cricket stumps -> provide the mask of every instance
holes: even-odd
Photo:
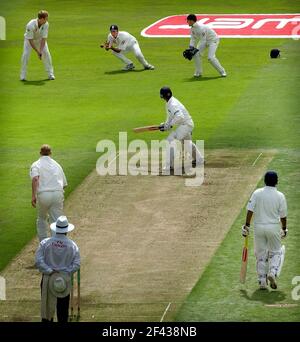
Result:
[[[70,311],[69,320],[71,321],[76,320],[78,321],[80,317],[80,268],[79,270],[71,275],[71,283],[70,302]],[[75,292],[76,293],[77,291],[77,295],[75,298],[74,293]],[[75,308],[75,313],[74,311]]]

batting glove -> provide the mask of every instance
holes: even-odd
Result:
[[[250,226],[244,225],[242,227],[242,236],[245,237],[249,235],[250,233]]]
[[[284,231],[284,229],[281,229],[280,236],[281,234],[281,239],[285,239],[283,238],[287,237],[288,231],[287,227]]]
[[[164,123],[161,123],[159,126],[159,130],[163,132],[164,130],[165,132],[165,128]]]

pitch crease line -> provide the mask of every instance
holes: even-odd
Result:
[[[171,303],[170,301],[164,312],[160,320],[160,322],[163,322],[165,316],[171,305]]]
[[[258,160],[262,155],[264,153],[260,153],[253,163],[252,166],[252,167],[255,166],[255,165]]]

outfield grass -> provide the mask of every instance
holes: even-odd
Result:
[[[50,13],[49,47],[52,54],[56,77],[54,82],[44,81],[46,75],[40,62],[32,53],[28,74],[29,82],[23,84],[18,80],[25,24],[36,15],[38,10],[36,1],[11,0],[0,3],[0,14],[7,20],[7,41],[0,41],[0,72],[1,76],[0,111],[0,159],[0,192],[2,200],[0,204],[0,270],[4,268],[11,259],[35,234],[35,211],[30,206],[31,193],[28,172],[31,163],[38,158],[38,149],[43,142],[53,146],[53,157],[63,165],[69,182],[67,195],[94,169],[97,156],[95,149],[99,139],[110,139],[118,141],[118,131],[128,131],[130,140],[137,137],[131,132],[132,127],[162,122],[165,116],[164,104],[158,96],[161,85],[170,85],[175,94],[189,109],[197,126],[193,137],[204,139],[207,148],[269,148],[299,150],[299,116],[297,112],[299,105],[299,61],[299,42],[285,39],[222,39],[217,55],[230,76],[225,79],[215,79],[216,71],[204,60],[205,77],[199,81],[193,81],[193,65],[182,58],[182,51],[188,44],[189,39],[147,39],[139,36],[142,29],[163,16],[193,12],[214,13],[291,13],[300,11],[299,3],[286,0],[246,1],[231,0],[227,1],[173,1],[126,0],[112,3],[105,1],[46,1],[42,4]],[[128,73],[119,72],[122,66],[118,60],[97,47],[106,37],[108,28],[112,22],[136,36],[147,59],[157,67],[155,71],[139,72],[140,66],[137,71]],[[241,242],[234,226],[221,248],[229,241],[231,248]],[[282,153],[293,173],[299,173],[292,153]],[[270,49],[275,47],[282,49],[282,59],[273,61],[268,56]],[[288,198],[297,198],[297,187],[282,187]],[[192,319],[185,306],[178,319]],[[163,137],[158,132],[144,137],[148,139]],[[296,217],[296,208],[290,207],[290,218]],[[240,244],[235,251],[240,254]]]

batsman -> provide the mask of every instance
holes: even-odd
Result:
[[[194,127],[194,123],[192,118],[187,110],[183,104],[173,96],[172,92],[170,88],[165,86],[160,89],[160,97],[166,101],[166,121],[159,126],[160,131],[168,131],[176,125],[176,129],[171,132],[167,138],[170,145],[175,139],[181,141],[183,144],[185,141],[188,151],[192,151],[192,166],[194,167],[199,166],[204,163],[204,159],[197,147],[192,141],[192,131]],[[166,160],[166,165],[163,170],[167,173],[174,170],[174,150],[171,146],[170,153],[167,153]]]
[[[245,237],[249,235],[252,216],[254,216],[254,242],[256,261],[256,267],[260,289],[267,289],[268,282],[272,289],[277,289],[277,279],[280,274],[284,260],[285,248],[281,243],[281,239],[285,238],[288,232],[287,225],[287,204],[284,194],[278,191],[276,187],[278,180],[278,174],[274,171],[267,171],[264,177],[265,187],[255,190],[250,199],[247,206],[247,212],[246,223],[242,227],[242,235]]]

